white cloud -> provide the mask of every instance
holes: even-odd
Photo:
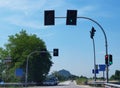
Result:
[[[40,29],[44,27],[40,24],[40,22],[33,20],[28,20],[24,18],[26,17],[21,16],[17,16],[13,15],[15,16],[10,16],[4,19],[7,21],[7,22],[13,25],[15,25],[19,26],[32,28],[36,29]]]
[[[19,26],[28,27],[30,27],[36,29],[46,28],[45,26],[44,28],[43,22],[44,24],[43,18],[44,18],[43,16],[44,10],[46,7],[53,8],[58,7],[60,5],[60,1],[57,1],[53,0],[56,2],[51,3],[50,1],[48,4],[47,0],[0,0],[0,8],[4,8],[2,17],[3,15],[2,20],[3,18],[6,22],[7,23]],[[8,14],[10,15],[5,16],[4,15],[4,10],[6,10],[7,14]],[[59,2],[59,4],[55,4],[58,2]],[[39,17],[35,17],[37,16],[39,15]],[[10,12],[10,14],[8,13]]]
[[[85,6],[78,9],[79,10],[78,15],[83,15],[90,12],[91,11],[95,10],[96,7],[92,6]]]
[[[56,15],[61,16],[66,16],[66,11],[69,6],[71,6],[73,7],[70,8],[76,8],[78,11],[78,16],[82,14],[82,15],[86,13],[88,13],[88,11],[90,11],[94,10],[94,7],[92,6],[88,6],[80,7],[73,5],[73,6],[71,5],[73,4],[69,5],[71,3],[66,2],[68,1],[60,0],[0,0],[0,7],[4,8],[11,11],[10,15],[9,15],[6,17],[1,17],[5,19],[5,21],[14,25],[26,27],[30,27],[36,29],[47,28],[43,26],[44,21],[43,19],[44,13],[43,15],[44,11],[44,10],[49,9],[54,9],[56,11]],[[65,21],[60,21],[58,22],[57,23],[57,24],[61,24]],[[38,16],[40,17],[35,17]]]
[[[46,0],[36,1],[38,0],[34,1],[36,0],[0,0],[0,7],[3,7],[8,8],[14,10],[24,10],[33,8],[33,9],[38,7],[42,7],[46,2]]]

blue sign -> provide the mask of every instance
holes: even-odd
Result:
[[[23,76],[23,69],[19,68],[17,68],[15,72],[16,76]]]
[[[105,64],[101,64],[100,66],[99,64],[99,71],[105,71],[106,65]]]
[[[96,74],[99,74],[99,70],[97,68],[94,72],[94,68],[92,71],[93,75],[95,71]]]

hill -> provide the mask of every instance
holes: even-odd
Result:
[[[58,70],[58,74],[64,77],[69,78],[72,74],[68,71],[63,69],[59,71]]]

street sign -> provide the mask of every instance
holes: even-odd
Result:
[[[23,76],[23,69],[19,68],[18,67],[15,71],[15,75],[20,77]]]
[[[94,70],[93,68],[92,71],[93,75],[94,73],[95,72],[97,74],[99,74],[99,70],[97,68],[94,72]]]
[[[99,67],[99,71],[105,71],[106,65],[104,64],[100,64]]]
[[[12,59],[9,55],[8,57],[6,57],[3,61],[4,64],[8,64],[11,63]]]

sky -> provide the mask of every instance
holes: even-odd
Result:
[[[113,63],[109,68],[109,76],[113,75],[115,72],[115,70],[120,70],[120,59],[119,55],[120,49],[119,44],[120,46],[120,39],[119,41],[120,35],[120,4],[119,6],[120,0],[67,0],[0,0],[0,47],[4,47],[4,46],[8,41],[8,36],[13,35],[20,32],[23,28],[29,34],[35,34],[44,41],[46,45],[48,50],[51,51],[55,48],[59,48],[59,56],[57,57],[52,56],[53,65],[51,68],[50,73],[54,71],[58,71],[62,69],[65,69],[69,71],[73,74],[76,75],[81,76],[81,75],[89,77],[93,77],[92,70],[94,67],[94,63],[93,44],[92,40],[90,37],[90,31],[93,26],[96,30],[94,38],[95,43],[96,59],[96,64],[100,65],[105,63],[105,39],[102,31],[100,27],[95,23],[89,20],[80,18],[77,18],[77,25],[75,26],[66,25],[66,19],[64,18],[60,18],[62,19],[55,18],[55,25],[53,26],[45,26],[44,23],[44,11],[47,10],[54,10],[55,12],[55,17],[66,17],[67,11],[68,10],[77,10],[77,17],[87,17],[92,19],[98,22],[103,28],[105,32],[107,37],[108,47],[108,54],[112,54],[113,56]],[[102,78],[102,72],[98,72],[100,73],[96,75]]]

